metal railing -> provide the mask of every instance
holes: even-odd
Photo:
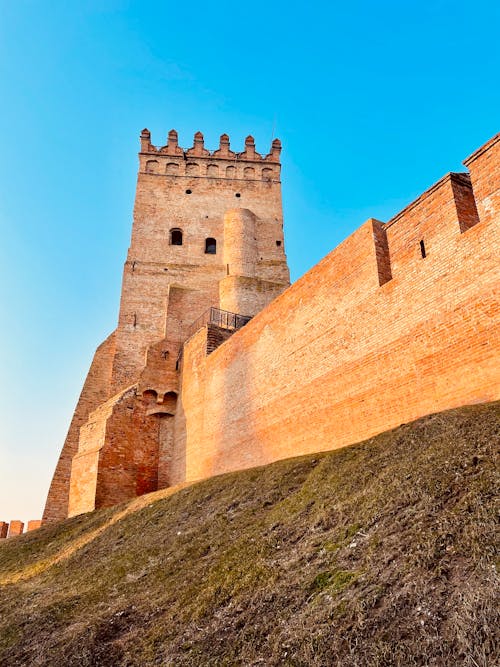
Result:
[[[251,317],[219,309],[220,308],[211,307],[192,323],[188,330],[188,338],[190,337],[200,329],[208,324],[214,324],[219,327],[233,331],[235,331],[241,328],[250,321]]]

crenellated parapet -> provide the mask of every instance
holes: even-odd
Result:
[[[166,146],[156,146],[152,144],[150,130],[144,129],[141,133],[140,168],[141,172],[170,176],[252,180],[263,181],[280,181],[280,163],[281,143],[279,139],[273,139],[269,153],[262,155],[256,151],[254,138],[250,135],[246,137],[244,151],[238,152],[231,150],[229,135],[221,134],[218,149],[211,151],[205,148],[203,134],[198,131],[194,136],[193,147],[184,149],[178,145],[178,134],[174,129],[169,132]]]
[[[199,131],[195,133],[193,147],[187,150],[186,153],[187,156],[206,157],[210,156],[210,151],[204,148],[204,138],[202,133]]]
[[[24,522],[20,520],[13,520],[10,522],[0,521],[0,539],[4,539],[8,537],[12,537],[17,536],[30,531],[40,528],[42,521],[37,519],[38,520],[29,520],[27,526],[27,531],[24,530],[25,526]]]

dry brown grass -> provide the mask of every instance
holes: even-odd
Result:
[[[0,665],[7,666],[103,667],[165,665],[178,666],[386,666],[395,665],[491,667],[497,663],[499,620],[495,603],[498,562],[495,501],[500,404],[468,407],[427,417],[343,450],[280,462],[263,468],[221,476],[183,489],[152,494],[120,507],[88,514],[0,544]]]

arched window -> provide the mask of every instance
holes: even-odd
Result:
[[[208,254],[216,254],[216,240],[213,238],[207,238],[205,242],[205,253]]]
[[[175,228],[170,230],[170,245],[177,245],[179,246],[183,244],[183,235],[181,230],[177,228]]]

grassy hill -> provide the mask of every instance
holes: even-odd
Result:
[[[61,667],[110,666],[334,666],[453,666],[488,667],[498,664],[498,617],[495,604],[498,558],[496,561],[495,460],[500,438],[500,403],[467,407],[429,416],[346,449],[283,461],[261,468],[221,476],[191,486],[154,493],[118,507],[77,517],[0,543],[0,665],[7,667],[49,665]]]

